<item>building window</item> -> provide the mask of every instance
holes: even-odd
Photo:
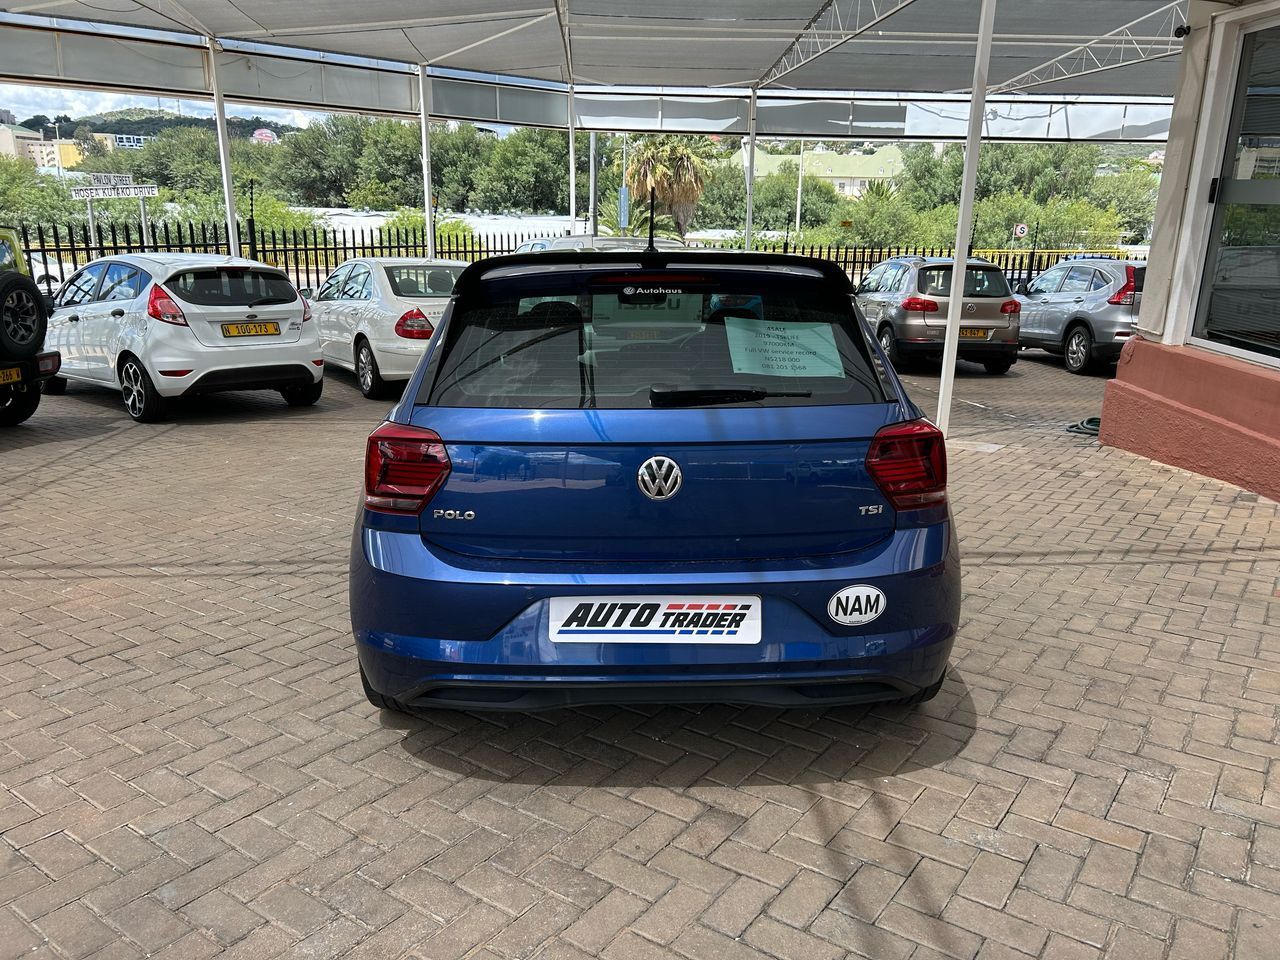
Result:
[[[1216,203],[1207,259],[1193,331],[1194,337],[1272,358],[1280,358],[1280,186],[1280,97],[1276,94],[1280,72],[1280,27],[1246,34]]]

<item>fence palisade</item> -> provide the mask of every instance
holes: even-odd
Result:
[[[139,223],[99,225],[91,232],[86,225],[19,225],[19,233],[24,253],[36,279],[50,290],[61,285],[79,268],[97,257],[143,252],[230,253],[225,225],[174,221],[153,222],[148,237]],[[300,287],[315,287],[344,260],[364,256],[424,257],[427,249],[425,230],[395,228],[348,230],[328,228],[264,229],[249,221],[240,225],[238,256],[250,256],[280,268]],[[889,256],[950,257],[950,249],[930,247],[852,247],[792,244],[788,241],[755,240],[751,247],[758,252],[788,252],[836,262],[855,282]],[[1122,250],[974,250],[973,254],[1001,266],[1013,283],[1030,278],[1068,256],[1092,255],[1125,257]],[[437,234],[437,257],[468,262],[511,252],[534,235],[504,234],[484,237]]]

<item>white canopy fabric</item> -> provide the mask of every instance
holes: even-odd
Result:
[[[765,88],[940,93],[967,89],[971,74],[980,0],[593,0],[177,0],[0,0],[0,12],[102,23],[299,48],[306,50],[579,85],[747,88],[766,76],[816,16],[837,12],[847,29],[888,13],[873,29],[808,61]],[[1092,40],[1103,59],[1126,41],[1105,35],[1169,5],[1167,0],[1004,0],[997,9],[990,73],[990,85],[997,86]],[[1038,94],[1172,96],[1177,67],[1176,57],[1167,56],[1098,72],[1083,72],[1035,87]],[[1159,29],[1153,22],[1133,32]]]

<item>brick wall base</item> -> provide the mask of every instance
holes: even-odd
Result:
[[[1280,371],[1188,346],[1170,346],[1134,337],[1122,352],[1116,379],[1106,384],[1100,442],[1240,486],[1280,501]]]

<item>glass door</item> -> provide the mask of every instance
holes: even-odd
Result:
[[[1217,184],[1212,229],[1193,337],[1272,358],[1280,358],[1280,26],[1246,34],[1223,165]]]

